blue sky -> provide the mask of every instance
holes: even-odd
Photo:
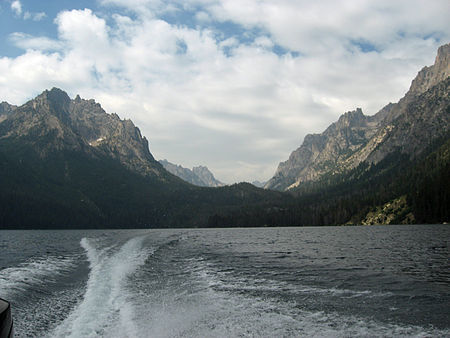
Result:
[[[94,98],[110,113],[116,112],[123,118],[131,118],[149,140],[153,156],[186,166],[207,165],[223,182],[266,180],[272,176],[279,162],[285,160],[301,143],[306,134],[321,132],[341,114],[360,106],[366,114],[374,114],[389,102],[396,102],[405,93],[414,77],[423,66],[432,64],[438,47],[450,41],[450,3],[446,0],[344,0],[340,1],[274,0],[117,0],[80,1],[59,0],[1,0],[0,6],[0,100],[20,105],[44,90],[55,86],[67,91],[71,98],[78,94],[85,98]]]

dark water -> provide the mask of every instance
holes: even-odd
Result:
[[[399,336],[450,336],[450,278],[449,251],[450,225],[427,226],[351,227],[236,229],[202,230],[44,231],[0,231],[0,297],[12,301],[17,336],[84,337],[94,336],[117,337],[308,337]]]

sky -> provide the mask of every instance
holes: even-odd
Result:
[[[0,100],[19,105],[52,87],[63,88],[73,99],[77,94],[86,99],[94,98],[109,113],[132,119],[149,141],[150,150],[156,159],[165,159],[188,168],[205,164],[220,181],[227,183],[258,180],[264,181],[272,177],[280,161],[285,161],[291,152],[300,146],[306,134],[321,132],[343,113],[360,107],[366,115],[373,115],[389,102],[397,102],[404,94],[418,71],[424,66],[433,64],[439,46],[450,42],[450,0],[321,0],[76,0],[0,0]]]

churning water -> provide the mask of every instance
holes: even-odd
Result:
[[[426,226],[350,227],[172,230],[72,231],[0,231],[0,297],[11,301],[17,336],[62,337],[285,337],[415,336],[420,337],[450,336],[450,281],[449,250],[450,226]]]

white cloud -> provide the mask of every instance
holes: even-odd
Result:
[[[211,22],[211,18],[209,14],[203,11],[199,11],[201,12],[197,12],[195,16],[197,21],[205,23]]]
[[[15,58],[0,57],[0,99],[19,104],[46,88],[57,86],[68,91],[72,96],[78,93],[84,98],[95,98],[109,113],[116,112],[122,117],[132,118],[149,140],[152,153],[158,158],[166,158],[187,167],[205,163],[220,180],[227,182],[270,178],[279,161],[286,159],[291,151],[298,147],[306,133],[322,131],[342,113],[360,106],[367,113],[372,114],[390,101],[396,101],[403,95],[412,79],[421,67],[432,63],[438,46],[450,40],[450,28],[446,18],[447,2],[399,1],[344,1],[338,4],[333,1],[314,2],[281,0],[277,1],[191,0],[187,6],[184,1],[104,0],[103,4],[117,11],[110,17],[100,16],[89,9],[60,12],[55,20],[58,30],[58,40],[15,33],[9,37],[15,45],[26,50],[23,55]],[[169,13],[176,18],[184,10],[189,10],[199,27],[167,22],[158,16]],[[218,27],[231,22],[239,28],[223,34]],[[275,48],[286,51],[277,54]]]
[[[15,46],[26,50],[30,49],[44,51],[58,50],[64,47],[60,41],[47,38],[48,37],[36,37],[25,33],[17,32],[14,33],[10,34],[9,39],[13,42]]]
[[[23,16],[24,20],[32,19],[34,21],[40,21],[46,17],[47,16],[45,12],[33,13],[26,11]]]
[[[20,1],[18,0],[13,0],[11,4],[11,10],[18,16],[20,16],[22,13],[22,6]]]
[[[11,9],[16,16],[21,17],[25,20],[29,20],[30,19],[34,21],[40,21],[46,17],[47,16],[45,12],[40,12],[36,13],[27,11],[23,12],[22,3],[18,0],[15,0],[11,2]],[[22,14],[22,12],[23,13],[23,17]]]

